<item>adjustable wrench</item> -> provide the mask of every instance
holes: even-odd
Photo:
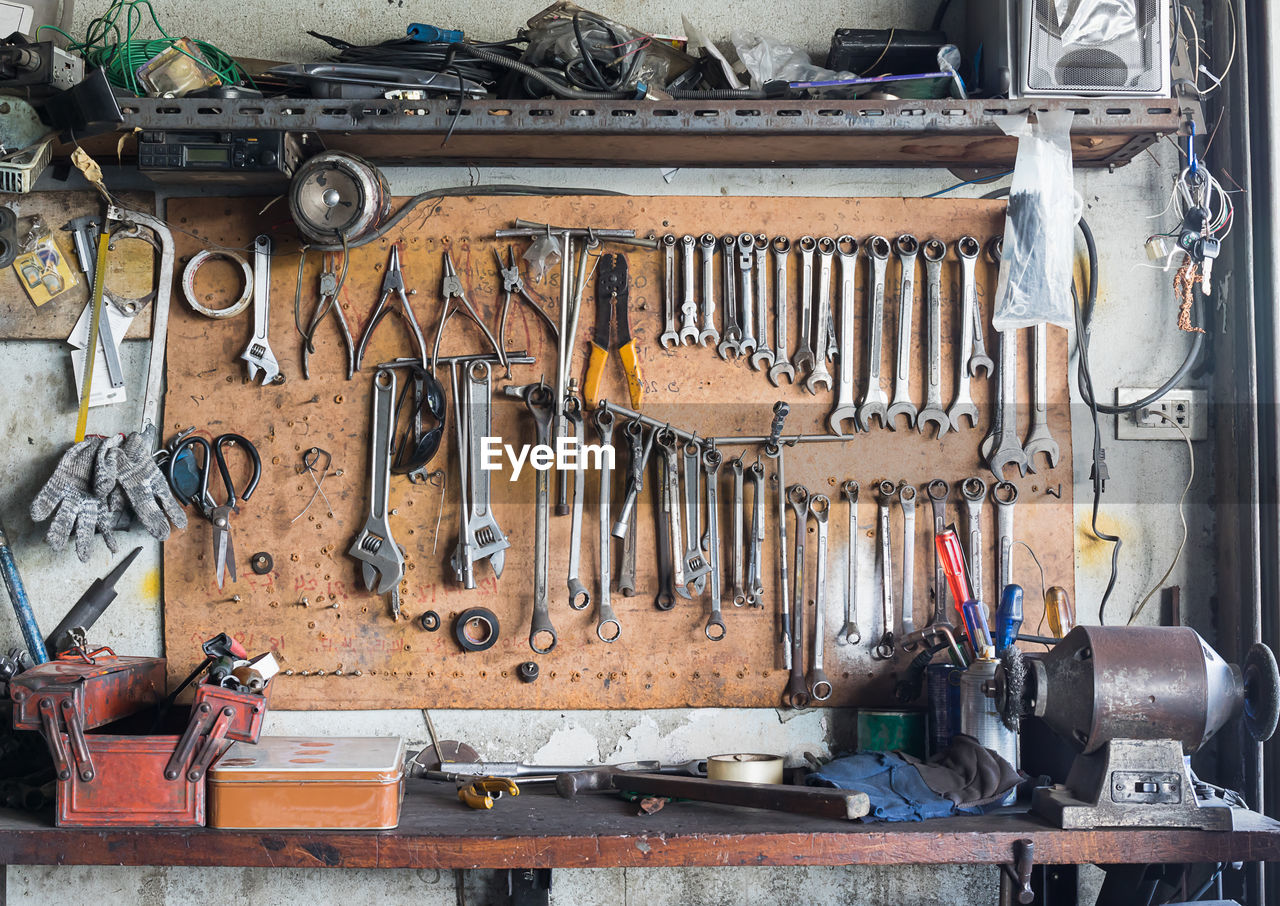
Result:
[[[664,330],[659,339],[660,345],[665,349],[681,345],[681,336],[676,327],[676,240],[674,234],[665,234],[661,239],[664,256]]]
[[[754,285],[752,272],[755,240],[752,234],[743,232],[736,239],[738,282],[738,301],[741,329],[741,339],[739,343],[740,355],[747,356],[756,348],[757,343],[754,324],[755,314]]]
[[[591,598],[590,592],[579,578],[581,541],[585,485],[585,467],[579,460],[573,470],[573,498],[571,508],[571,524],[569,544],[567,585],[570,609],[583,610],[589,606]],[[580,398],[576,394],[575,379],[571,379],[569,395],[564,402],[564,416],[580,456],[585,442],[584,420],[582,415]]]
[[[726,626],[722,618],[722,595],[719,556],[720,549],[719,528],[718,476],[723,456],[713,447],[709,447],[703,452],[701,465],[705,475],[708,511],[706,540],[708,552],[707,559],[709,567],[711,603],[711,609],[704,631],[708,640],[721,641],[726,635]]]
[[[881,569],[882,577],[882,616],[883,634],[881,640],[872,650],[873,659],[881,660],[892,658],[895,650],[895,636],[893,630],[893,577],[890,529],[890,504],[897,493],[897,487],[889,480],[881,480],[877,486],[877,503]]]
[[[779,641],[782,665],[786,669],[791,669],[791,613],[790,598],[791,594],[787,547],[786,518],[787,494],[783,449],[782,445],[766,445],[765,453],[776,460],[777,468],[772,478],[777,491],[777,525],[779,569],[780,625]]]
[[[899,500],[903,515],[904,532],[903,555],[903,579],[901,628],[904,637],[915,630],[913,601],[914,597],[914,568],[915,526],[916,518],[915,507],[917,491],[913,485],[903,484],[899,489]]]
[[[825,616],[826,576],[828,541],[828,521],[830,501],[826,495],[815,495],[809,499],[809,514],[817,523],[817,557],[815,579],[815,621],[812,658],[807,683],[812,701],[825,701],[830,698],[833,690],[823,669],[823,660],[825,641]]]
[[[1002,480],[1005,467],[1009,465],[1017,466],[1020,475],[1026,475],[1028,459],[1017,435],[1017,330],[1000,331],[1000,340],[996,408],[997,415],[993,420],[992,429],[981,447],[990,468],[997,480]]]
[[[463,497],[470,496],[460,509],[466,519],[464,528],[466,564],[455,563],[455,574],[463,566],[460,576],[470,582],[466,587],[474,589],[473,563],[488,559],[496,577],[501,577],[505,560],[505,551],[511,545],[498,525],[491,507],[490,473],[481,467],[483,439],[491,435],[491,368],[487,361],[473,361],[465,365],[466,437],[465,457],[459,451],[459,462],[467,461],[460,485]]]
[[[812,312],[814,288],[813,266],[816,242],[812,236],[802,236],[797,244],[801,259],[801,302],[799,328],[799,346],[791,360],[798,374],[813,370],[816,358],[812,338]]]
[[[362,563],[362,576],[366,589],[381,595],[390,593],[393,619],[399,619],[399,585],[406,569],[403,552],[392,536],[388,520],[391,449],[396,393],[396,377],[391,369],[380,369],[375,373],[373,385],[370,461],[371,466],[370,507],[365,525],[348,550],[348,555]]]
[[[705,586],[707,574],[712,570],[701,549],[701,469],[702,450],[698,444],[690,442],[685,444],[683,449],[685,525],[685,550],[683,556],[686,581],[695,594],[701,594]]]
[[[967,550],[971,591],[975,600],[982,601],[991,600],[984,596],[983,558],[984,554],[981,523],[984,503],[987,495],[987,484],[979,477],[970,477],[961,482],[961,493],[965,501],[967,528]]]
[[[550,474],[548,470],[535,470],[534,596],[529,638],[529,646],[536,654],[546,654],[556,647],[557,635],[549,616],[548,579],[549,552]],[[549,386],[541,382],[526,389],[525,403],[535,421],[537,445],[550,445],[551,427],[555,416],[556,396]]]
[[[969,364],[973,350],[975,318],[973,314],[974,298],[966,290],[962,295],[962,307],[960,316],[961,334],[960,345],[956,353],[957,379],[954,399],[948,412],[951,427],[959,430],[961,418],[969,418],[969,427],[977,426],[978,410],[971,397]],[[955,245],[965,273],[972,274],[979,247],[977,240],[970,236],[964,236]]]
[[[996,508],[998,547],[998,584],[995,597],[998,599],[1008,585],[1012,583],[1012,552],[1014,540],[1014,530],[1013,509],[1018,497],[1018,489],[1013,483],[1001,480],[992,487],[991,496]]]
[[[933,614],[928,625],[949,623],[947,604],[947,590],[945,572],[938,554],[936,543],[930,545],[933,551],[934,571],[933,602]],[[946,507],[950,492],[950,485],[943,479],[932,479],[925,488],[931,503],[933,519],[933,532],[934,538],[946,529]]]
[[[888,398],[881,384],[883,323],[887,262],[890,250],[889,242],[883,236],[872,236],[867,245],[871,268],[872,289],[869,295],[867,365],[867,384],[857,417],[858,429],[869,432],[872,418],[878,417],[882,427],[886,426]]]
[[[638,492],[643,489],[643,477],[649,454],[652,448],[653,432],[650,432],[649,444],[645,444],[643,438],[643,425],[637,420],[631,420],[623,429],[627,441],[629,454],[628,467],[628,488],[623,507],[631,512]],[[636,523],[628,517],[623,521],[614,523],[610,534],[616,538],[621,526],[623,539],[623,551],[618,583],[619,591],[625,596],[630,597],[636,594]]]
[[[246,363],[249,380],[256,381],[261,371],[263,385],[276,382],[280,376],[280,369],[268,341],[270,321],[270,265],[274,242],[266,235],[259,235],[254,239],[253,301],[252,305],[254,321],[253,335],[240,357]]]
[[[753,486],[753,507],[749,542],[746,559],[746,583],[747,601],[751,607],[763,607],[762,562],[762,547],[765,532],[764,467],[758,459],[747,471]]]
[[[815,314],[814,364],[804,384],[806,391],[815,396],[820,383],[826,391],[832,388],[833,379],[828,369],[826,352],[829,340],[831,317],[831,285],[833,269],[833,260],[836,247],[835,241],[829,237],[821,237],[817,243],[819,266],[817,280],[817,310]]]
[[[685,542],[682,530],[680,513],[682,506],[680,491],[680,454],[674,433],[667,428],[659,431],[657,442],[659,456],[660,494],[664,497],[663,506],[667,521],[670,554],[673,562],[672,577],[672,589],[675,594],[686,599],[690,599],[688,566],[683,547]],[[697,554],[701,559],[700,549]]]
[[[757,311],[756,322],[758,336],[756,349],[750,360],[751,367],[757,371],[773,364],[775,354],[769,343],[768,336],[768,258],[769,242],[765,234],[758,234],[755,238],[755,294]]]
[[[842,235],[835,241],[840,263],[840,312],[839,371],[836,404],[828,418],[830,432],[838,436],[843,436],[843,421],[854,420],[856,429],[857,406],[854,396],[854,326],[856,313],[855,281],[859,242],[851,235]]]
[[[697,324],[698,305],[696,301],[695,264],[695,249],[697,242],[693,236],[685,235],[680,240],[681,247],[682,295],[681,308],[682,324],[679,335],[682,344],[691,345],[698,341],[700,334]]]
[[[722,257],[722,285],[724,293],[724,324],[722,338],[716,350],[721,358],[726,360],[743,354],[740,344],[743,336],[742,324],[735,287],[737,270],[736,255],[736,238],[732,235],[726,234],[720,238]]]
[[[675,456],[675,436],[667,429],[655,429],[654,434],[659,451],[656,464],[658,477],[658,501],[655,542],[658,566],[659,590],[655,598],[655,607],[666,612],[675,606],[675,598],[679,589],[677,571],[681,558],[676,548],[682,544],[679,526],[679,505]]]
[[[769,381],[775,386],[779,386],[779,379],[785,376],[789,384],[795,381],[795,368],[789,359],[788,344],[788,325],[789,291],[788,266],[792,244],[786,236],[775,237],[771,245],[775,262],[774,275],[775,310],[776,323],[774,361],[768,372]]]
[[[985,377],[990,377],[994,367],[992,360],[985,352],[985,333],[983,327],[983,315],[980,302],[977,298],[975,270],[976,254],[972,256],[964,254],[969,241],[973,243],[972,249],[977,249],[977,241],[971,237],[963,237],[960,241],[964,308],[972,319],[972,344],[967,366],[970,377],[978,377],[980,371],[985,369]]]
[[[600,440],[601,446],[607,450],[600,459],[599,492],[599,568],[600,583],[597,598],[597,636],[603,642],[612,643],[621,637],[621,626],[611,606],[611,536],[610,510],[612,483],[612,435],[616,419],[606,403],[602,402],[592,415]]]
[[[909,379],[911,366],[912,327],[915,290],[915,273],[919,244],[915,237],[909,234],[904,234],[898,237],[895,244],[900,264],[901,278],[900,284],[898,330],[893,400],[887,411],[887,425],[892,430],[896,430],[895,420],[900,415],[907,416],[908,428],[916,427],[917,408],[910,398]]]
[[[716,307],[714,266],[714,255],[717,243],[716,237],[709,232],[703,234],[699,240],[701,267],[701,284],[703,296],[702,310],[703,314],[703,326],[698,338],[698,344],[705,347],[709,342],[714,346],[720,342],[720,333],[714,322]]]
[[[1033,371],[1033,406],[1031,416],[1031,426],[1023,447],[1029,470],[1034,473],[1034,457],[1041,452],[1046,455],[1050,469],[1056,468],[1060,453],[1058,443],[1051,437],[1047,414],[1047,324],[1039,323],[1033,327],[1034,350]]]
[[[862,640],[857,620],[858,609],[857,602],[858,587],[857,578],[857,507],[859,492],[859,483],[850,480],[842,483],[841,488],[842,494],[848,502],[849,516],[847,574],[845,601],[845,620],[843,626],[836,636],[836,644],[841,645],[856,645]]]
[[[793,510],[795,522],[794,573],[793,599],[794,603],[791,633],[791,649],[789,682],[783,697],[784,704],[797,709],[805,707],[809,704],[809,693],[804,674],[803,663],[803,650],[805,585],[804,581],[805,543],[809,510],[809,494],[806,488],[797,484],[787,489],[787,497]]]
[[[731,591],[733,604],[741,608],[747,601],[744,579],[745,544],[744,469],[740,455],[729,461],[729,466],[732,476],[732,507],[731,511],[732,547],[730,565]]]
[[[926,398],[924,406],[917,415],[916,426],[918,432],[923,433],[928,422],[937,425],[936,437],[940,439],[951,429],[951,423],[942,405],[941,388],[941,343],[942,339],[941,316],[941,271],[946,252],[946,244],[935,238],[925,241],[922,251],[925,262],[927,284],[928,352]]]

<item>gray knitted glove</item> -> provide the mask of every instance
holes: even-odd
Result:
[[[168,482],[156,464],[153,455],[153,443],[149,437],[138,431],[127,436],[119,447],[106,452],[106,458],[134,513],[152,536],[160,540],[166,539],[170,531],[170,521],[180,529],[186,529],[187,519],[185,512],[173,497]]]
[[[62,456],[53,474],[33,500],[30,512],[34,521],[41,522],[56,512],[46,534],[46,541],[56,551],[63,550],[74,530],[77,556],[83,562],[90,560],[93,535],[99,532],[112,554],[119,549],[113,533],[115,518],[108,504],[105,491],[100,497],[97,493],[96,468],[97,453],[104,442],[102,438],[90,438],[73,446]],[[115,480],[109,480],[108,489]]]

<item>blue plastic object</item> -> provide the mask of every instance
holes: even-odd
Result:
[[[3,576],[19,626],[28,650],[36,664],[42,664],[49,660],[46,648],[14,559],[3,524],[0,524],[0,572]]]
[[[996,615],[996,650],[1000,654],[1013,644],[1023,623],[1024,613],[1024,593],[1021,585],[1009,584],[1003,591]]]
[[[982,657],[984,650],[992,647],[991,635],[986,615],[986,606],[981,602],[970,599],[962,605],[962,612],[968,636],[976,657]]]
[[[412,40],[425,43],[458,43],[464,40],[464,31],[444,29],[431,25],[419,23],[411,23],[406,30],[407,36]]]

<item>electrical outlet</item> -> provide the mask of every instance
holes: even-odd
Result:
[[[1120,440],[1182,440],[1182,434],[1174,427],[1154,413],[1158,411],[1177,423],[1192,441],[1203,440],[1208,438],[1208,420],[1207,391],[1202,389],[1175,388],[1144,411],[1117,415],[1116,438]],[[1116,388],[1116,403],[1122,404],[1140,399],[1151,394],[1156,388]]]

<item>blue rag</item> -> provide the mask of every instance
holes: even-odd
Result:
[[[895,822],[916,821],[959,814],[979,814],[979,809],[958,808],[952,801],[937,794],[925,783],[917,769],[894,752],[867,751],[836,759],[809,775],[806,781],[807,785],[824,786],[862,791],[870,797],[870,812],[860,820],[869,823],[883,821]]]

